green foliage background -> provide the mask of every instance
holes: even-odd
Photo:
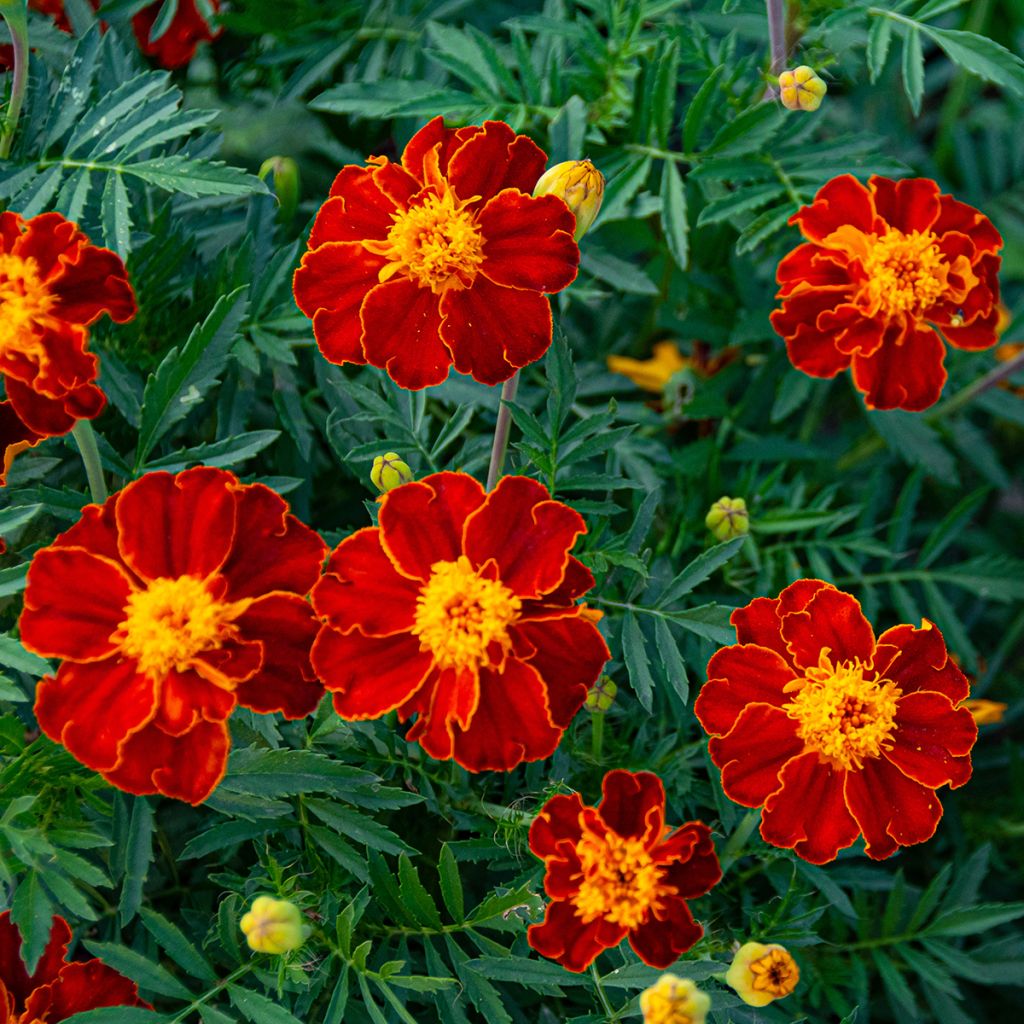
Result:
[[[607,768],[653,769],[666,781],[672,822],[700,818],[714,827],[726,878],[694,907],[707,935],[676,970],[712,992],[715,1022],[967,1022],[1011,1019],[1024,981],[1024,780],[1022,396],[1008,389],[974,387],[996,364],[992,353],[949,352],[945,400],[924,414],[867,412],[847,380],[813,381],[792,369],[769,323],[777,261],[798,240],[786,219],[834,174],[927,175],[990,216],[1006,238],[1002,280],[1013,322],[1004,337],[1024,337],[1024,63],[1024,10],[1012,0],[790,1],[792,61],[820,68],[831,90],[818,114],[789,113],[765,98],[766,26],[760,0],[592,0],[503,3],[249,1],[223,13],[224,37],[177,75],[146,68],[126,27],[134,3],[107,4],[102,35],[86,3],[68,0],[76,40],[33,17],[30,92],[10,160],[0,167],[0,200],[25,216],[56,208],[126,258],[141,306],[135,322],[92,330],[110,408],[97,423],[105,469],[118,487],[144,472],[205,462],[275,486],[332,544],[370,520],[369,463],[384,450],[400,451],[418,475],[443,467],[485,473],[498,394],[461,377],[423,394],[400,392],[379,371],[327,365],[292,299],[289,279],[337,167],[375,153],[394,155],[425,120],[442,113],[453,124],[501,117],[560,160],[590,156],[609,179],[601,217],[584,242],[580,280],[556,300],[559,334],[546,359],[523,373],[508,468],[536,476],[589,519],[581,555],[594,570],[619,696],[600,729],[581,712],[550,762],[475,777],[403,743],[393,721],[345,724],[326,705],[305,723],[236,713],[229,776],[203,808],[118,794],[34,729],[33,683],[49,666],[20,647],[13,631],[30,556],[76,519],[89,494],[70,436],[18,457],[3,496],[0,665],[0,882],[34,959],[56,911],[78,924],[83,946],[135,980],[158,1011],[92,1011],[79,1024],[533,1022],[638,1020],[637,994],[659,975],[622,948],[598,960],[599,975],[574,975],[529,953],[524,928],[542,913],[541,868],[525,847],[529,820],[551,792],[571,787],[593,801]],[[690,705],[713,649],[733,640],[729,610],[808,574],[856,593],[877,628],[933,618],[982,695],[1011,705],[1002,725],[982,727],[971,784],[942,798],[946,813],[935,840],[877,865],[855,849],[819,869],[760,842],[756,816],[724,798]],[[804,980],[792,998],[755,1012],[720,983],[734,941],[781,941],[797,954]],[[605,368],[609,353],[645,356],[663,338],[739,355],[714,378],[676,379],[658,403]],[[237,921],[253,895],[288,895],[312,915],[319,932],[286,962],[241,947]],[[702,519],[721,494],[746,497],[755,531],[748,541],[713,546]],[[257,168],[272,155],[293,157],[302,173],[299,212],[286,219]]]

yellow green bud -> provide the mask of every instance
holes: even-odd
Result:
[[[561,162],[548,169],[538,181],[533,194],[537,196],[554,195],[562,198],[576,217],[576,227],[574,237],[578,241],[592,225],[601,207],[605,184],[604,175],[588,160]]]
[[[287,225],[293,218],[298,205],[300,190],[299,167],[294,159],[283,156],[273,156],[264,161],[259,170],[259,178],[265,178],[268,173],[272,173],[273,187],[279,203],[278,217],[281,223]]]
[[[802,65],[794,69],[782,72],[778,78],[781,103],[788,109],[812,112],[818,109],[827,91],[827,84],[808,66]]]
[[[800,980],[799,965],[782,945],[749,942],[742,945],[736,952],[732,963],[725,976],[726,983],[749,1005],[761,1008],[778,999],[785,998],[794,991]]]
[[[666,973],[655,983],[641,993],[639,1002],[645,1024],[704,1024],[711,1005],[711,997],[698,989],[692,980]]]
[[[258,952],[279,955],[299,948],[303,943],[309,931],[298,908],[292,903],[267,896],[260,896],[255,899],[250,910],[241,919],[240,926],[250,948]]]
[[[723,541],[747,535],[749,531],[749,516],[744,498],[732,498],[724,496],[711,506],[705,520],[706,526],[718,540]]]
[[[603,714],[611,708],[617,694],[617,685],[608,675],[602,675],[597,682],[588,693],[585,704],[588,711],[597,714]]]
[[[372,482],[382,494],[386,493],[402,485],[414,481],[414,476],[410,468],[400,457],[397,453],[389,452],[375,457],[370,476]]]

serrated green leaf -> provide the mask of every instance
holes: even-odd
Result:
[[[407,911],[414,916],[419,924],[439,931],[443,926],[439,910],[420,880],[418,871],[405,853],[399,855],[398,868],[400,896]]]
[[[233,1005],[253,1024],[303,1024],[290,1011],[260,994],[233,984],[227,986],[228,995]]]
[[[171,957],[174,962],[192,977],[213,983],[218,980],[217,973],[201,953],[176,925],[151,908],[141,908],[140,915],[143,925],[156,941]]]
[[[124,259],[130,250],[131,219],[129,209],[129,199],[121,174],[115,172],[107,176],[101,199],[101,219],[106,246]]]
[[[688,261],[688,242],[689,230],[685,187],[682,178],[674,161],[666,160],[663,165],[661,193],[662,211],[662,226],[669,249],[678,266],[685,271]]]
[[[11,904],[11,920],[17,928],[22,940],[21,956],[30,974],[34,972],[49,939],[53,914],[55,909],[43,886],[41,877],[37,871],[30,869],[18,883]]]
[[[51,667],[49,662],[26,650],[18,639],[4,635],[0,635],[0,665],[36,676],[38,678],[50,672]]]
[[[902,77],[905,91],[915,117],[920,114],[922,100],[924,92],[924,60],[921,41],[921,35],[919,30],[916,26],[908,29],[905,35],[902,58]]]
[[[624,617],[621,632],[622,652],[630,683],[642,707],[649,712],[652,711],[654,683],[645,647],[645,642],[639,622],[633,612],[629,610]]]
[[[922,934],[932,937],[939,936],[964,936],[982,933],[1001,924],[1024,917],[1024,901],[1015,903],[991,903],[953,910],[941,914],[923,930]]]
[[[445,843],[441,848],[438,867],[440,888],[445,905],[454,922],[460,923],[464,920],[465,912],[463,891],[457,863],[449,845]]]
[[[701,86],[688,106],[683,125],[683,148],[686,153],[691,153],[695,151],[701,130],[706,122],[708,112],[712,99],[724,70],[724,65],[720,64],[712,70]]]
[[[744,536],[717,544],[698,555],[667,585],[657,601],[657,607],[662,608],[675,603],[681,597],[689,593],[735,556],[746,540]]]
[[[190,1001],[193,997],[189,990],[163,967],[136,951],[115,943],[101,942],[86,939],[83,944],[93,955],[99,957],[105,964],[139,984],[140,988],[168,997]]]
[[[970,32],[921,25],[921,31],[939,45],[953,62],[979,77],[1003,87],[1016,96],[1024,96],[1024,60],[992,39]]]
[[[267,186],[262,180],[246,172],[218,161],[196,160],[176,154],[120,165],[119,170],[163,189],[194,197],[205,196],[241,196],[267,193]]]
[[[870,80],[873,83],[878,79],[885,65],[892,37],[893,21],[886,17],[877,17],[872,24],[868,35],[867,58]]]

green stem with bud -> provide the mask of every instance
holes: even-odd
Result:
[[[518,371],[502,385],[500,400],[491,452],[487,478],[487,491],[493,490],[502,473],[511,425],[511,411],[509,403],[515,400],[518,388],[520,372]]]
[[[786,55],[786,47],[785,0],[766,0],[766,4],[771,58],[770,73],[776,77],[785,67]]]
[[[5,116],[0,144],[0,158],[5,159],[9,157],[14,135],[21,111],[26,91],[29,53],[27,14],[27,0],[0,0],[0,13],[6,22],[11,35],[13,48],[13,78],[9,105]]]

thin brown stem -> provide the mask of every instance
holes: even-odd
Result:
[[[519,370],[502,385],[501,399],[496,422],[487,479],[487,491],[492,490],[500,477],[503,468],[508,442],[511,424],[511,410],[508,404],[514,401],[517,393],[519,380]]]
[[[786,58],[786,27],[785,0],[766,0],[771,60],[770,70],[772,75],[776,76],[784,69]]]

